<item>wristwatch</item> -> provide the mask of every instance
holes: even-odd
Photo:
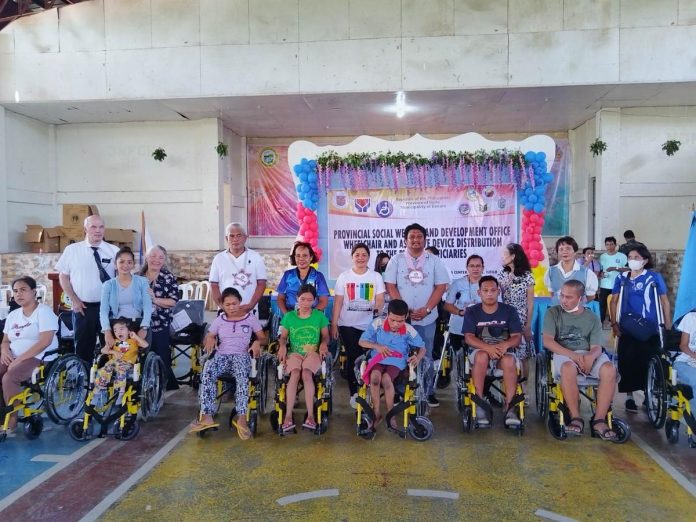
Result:
[[[426,308],[426,313],[429,314],[431,313],[431,308],[427,307]]]
[[[460,316],[463,316],[465,312],[465,310],[464,309],[460,309],[458,312],[459,317]]]

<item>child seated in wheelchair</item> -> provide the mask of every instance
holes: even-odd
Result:
[[[119,393],[119,399],[125,392],[127,376],[133,369],[138,357],[139,349],[148,347],[149,343],[130,329],[131,320],[119,318],[112,321],[112,331],[115,338],[115,342],[112,348],[105,346],[101,349],[101,353],[110,357],[107,363],[98,371],[94,391],[95,397],[99,397],[108,387],[114,373],[114,391]]]
[[[265,335],[258,319],[254,313],[241,311],[242,296],[236,288],[226,288],[221,294],[222,312],[211,324],[204,342],[204,349],[209,354],[216,352],[205,363],[201,378],[199,397],[201,407],[199,419],[191,425],[191,432],[198,432],[219,426],[213,417],[217,410],[217,379],[224,374],[232,374],[235,380],[235,406],[238,416],[232,423],[235,427],[240,438],[247,441],[252,435],[247,423],[248,393],[248,381],[251,370],[251,357],[248,350],[253,332],[257,337],[251,348],[254,357],[260,357],[261,343],[265,343]]]
[[[417,366],[426,353],[424,341],[413,327],[406,323],[409,310],[406,302],[397,298],[389,302],[387,309],[388,313],[386,319],[378,318],[374,320],[360,337],[359,345],[365,349],[371,350],[370,359],[363,378],[366,383],[369,378],[372,406],[375,416],[374,427],[383,420],[380,410],[380,388],[384,390],[384,394],[387,413],[393,409],[395,393],[394,384],[398,378],[408,374],[407,365]],[[398,429],[397,420],[394,416],[389,427],[394,430]],[[418,354],[409,356],[409,351],[413,347],[418,349]]]
[[[278,357],[280,363],[284,364],[284,373],[289,376],[287,386],[286,411],[282,426],[282,433],[290,433],[294,431],[293,409],[295,404],[300,379],[302,379],[307,410],[307,417],[302,426],[309,430],[315,430],[317,426],[314,413],[314,376],[321,367],[321,361],[329,352],[328,345],[329,339],[328,320],[324,313],[312,307],[317,294],[316,289],[310,284],[303,284],[297,292],[297,309],[285,314],[280,323],[280,331]]]
[[[472,349],[469,358],[473,368],[472,376],[477,396],[483,401],[486,376],[491,362],[495,362],[495,366],[503,371],[503,382],[505,390],[505,424],[508,428],[521,426],[521,421],[514,408],[517,393],[518,369],[515,351],[521,340],[522,326],[515,308],[498,301],[500,290],[497,279],[492,276],[484,276],[480,279],[478,292],[482,302],[467,308],[464,315],[463,330],[466,344]],[[484,427],[490,426],[489,412],[483,406],[477,409],[476,419],[478,425]]]

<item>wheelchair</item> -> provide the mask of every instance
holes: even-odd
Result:
[[[483,398],[477,396],[472,373],[473,365],[470,360],[471,348],[464,343],[461,349],[454,355],[457,372],[456,390],[457,398],[457,408],[461,418],[461,425],[463,433],[470,433],[472,429],[493,427],[493,412],[492,405]],[[510,409],[515,408],[520,424],[516,426],[505,426],[506,429],[515,430],[518,435],[523,436],[525,429],[525,397],[523,389],[520,362],[516,359],[517,380],[515,394],[509,407]],[[502,369],[497,368],[497,360],[490,360],[485,379],[484,389],[504,398],[505,394]],[[480,425],[478,421],[477,412],[478,407],[486,412],[489,421],[489,425]],[[500,401],[501,406],[504,401]]]
[[[97,371],[110,359],[108,355],[98,353],[89,372],[89,389],[84,405],[84,415],[73,419],[68,426],[69,435],[75,440],[81,442],[97,437],[102,438],[110,434],[121,440],[132,440],[138,435],[140,428],[140,421],[152,420],[158,413],[164,403],[164,364],[156,353],[149,350],[138,353],[138,358],[127,378],[123,394],[113,387],[113,379],[104,390],[96,390]],[[107,395],[105,400],[100,400],[103,395]]]
[[[330,351],[322,361],[320,369],[314,376],[315,391],[313,405],[307,405],[307,409],[312,407],[317,425],[313,433],[318,436],[328,431],[329,416],[332,412],[333,403],[332,398],[334,379],[332,368],[333,362]],[[274,363],[276,370],[275,381],[274,410],[270,416],[271,428],[281,436],[285,435],[282,426],[286,411],[286,399],[289,376],[284,374],[284,365],[277,360],[274,355]],[[301,379],[298,384],[297,395],[298,400],[303,387]],[[292,431],[296,433],[296,428]],[[305,412],[305,421],[307,416]]]
[[[563,394],[560,383],[553,380],[554,368],[551,352],[544,348],[536,357],[535,372],[536,407],[538,415],[547,422],[547,426],[550,433],[556,440],[564,441],[569,437],[566,428],[571,419]],[[584,398],[588,400],[593,416],[595,411],[597,392],[599,380],[579,374],[577,379],[579,390],[580,399]],[[615,443],[622,444],[628,441],[631,435],[630,426],[623,420],[615,416],[610,406],[606,420],[608,427],[616,433],[617,437]]]
[[[58,349],[46,352],[38,367],[33,370],[31,378],[22,383],[24,389],[8,401],[10,404],[0,409],[3,430],[7,430],[11,414],[18,413],[18,422],[23,424],[23,431],[26,437],[31,440],[38,438],[44,429],[43,413],[47,414],[50,420],[57,424],[66,424],[81,413],[86,393],[87,368],[84,362],[74,354],[66,353],[60,346]],[[46,362],[45,357],[58,354],[56,359]],[[0,435],[0,443],[6,439],[6,432]]]
[[[197,390],[200,383],[200,376],[203,365],[201,359],[202,349],[207,325],[204,320],[205,306],[205,300],[179,300],[172,310],[172,322],[170,326],[170,341],[172,353],[171,359],[172,363],[172,368],[175,373],[178,384],[188,385]],[[176,366],[188,367],[185,373],[176,376]]]
[[[664,427],[668,443],[675,444],[679,441],[680,433],[680,419],[684,420],[687,430],[688,443],[691,448],[696,448],[696,420],[690,406],[690,401],[694,396],[694,390],[687,384],[678,383],[677,371],[673,367],[675,360],[680,353],[679,344],[681,333],[677,331],[663,333],[660,328],[661,344],[662,348],[660,353],[652,357],[649,363],[646,393],[647,413],[650,421],[657,430]]]
[[[246,416],[247,423],[253,438],[257,435],[259,415],[265,413],[265,398],[267,393],[264,387],[267,380],[266,374],[267,361],[271,356],[267,352],[263,352],[259,358],[252,358],[251,363],[251,369],[248,381],[248,404]],[[229,392],[233,392],[236,387],[236,381],[234,376],[230,374],[222,374],[217,381],[217,410],[219,414],[224,398]],[[237,415],[237,410],[234,406],[229,415],[227,426],[231,431],[236,429],[232,423]],[[204,438],[208,431],[217,431],[216,427],[209,430],[204,430],[197,433],[199,437]],[[206,358],[204,365],[214,355]]]
[[[395,431],[400,438],[405,439],[407,435],[417,441],[421,442],[429,440],[434,432],[434,427],[428,416],[428,408],[425,393],[424,380],[425,374],[424,363],[422,362],[415,368],[408,366],[408,377],[405,383],[398,378],[394,384],[395,391],[399,399],[391,410],[386,413],[385,420],[388,429]],[[376,431],[374,427],[375,414],[371,404],[370,383],[363,380],[363,376],[370,358],[368,353],[357,358],[354,369],[359,387],[356,403],[356,415],[357,435],[366,440],[375,439]],[[391,419],[397,417],[397,430],[391,429]],[[410,351],[409,356],[414,355],[416,351]]]

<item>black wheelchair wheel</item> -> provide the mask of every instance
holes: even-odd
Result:
[[[47,376],[45,386],[46,412],[51,420],[58,424],[67,424],[82,412],[88,391],[87,384],[89,377],[89,372],[86,364],[79,356],[69,355],[57,359],[52,365]]]
[[[164,365],[160,357],[154,351],[147,354],[143,366],[140,384],[140,396],[141,400],[140,411],[141,417],[144,421],[151,420],[158,414],[164,402]]]
[[[561,424],[559,414],[555,412],[548,412],[548,418],[547,423],[548,429],[552,436],[556,439],[562,441],[566,440],[568,436],[565,429],[565,425]]]
[[[42,417],[39,415],[35,414],[26,419],[24,423],[24,433],[27,439],[33,440],[39,437],[43,430],[44,423]]]
[[[72,420],[68,425],[68,432],[72,439],[79,442],[83,442],[89,440],[92,436],[92,424],[90,423],[87,429],[84,429],[84,418],[78,417]]]
[[[622,444],[626,442],[630,439],[631,435],[631,430],[629,425],[623,420],[619,418],[612,417],[611,428],[616,434],[617,438],[614,442],[618,444]]]
[[[473,426],[473,412],[471,406],[464,406],[461,415],[461,424],[463,432],[466,433],[470,433]]]
[[[691,435],[688,435],[688,441],[690,448],[694,449],[695,447],[696,449],[696,438],[693,434],[689,434]]]
[[[328,430],[329,423],[329,419],[328,415],[323,415],[319,424],[318,422],[317,429],[317,434],[323,434],[327,432]]]
[[[543,351],[536,355],[535,368],[535,388],[536,410],[540,418],[545,419],[548,413],[549,398],[548,365],[549,360],[547,354]]]
[[[407,427],[408,433],[414,440],[421,442],[429,440],[432,436],[434,432],[434,428],[432,422],[427,417],[421,416],[416,416],[416,417],[409,419],[408,428]]]
[[[140,424],[137,419],[137,417],[131,417],[126,420],[123,427],[121,430],[119,420],[115,421],[114,428],[115,438],[120,440],[125,441],[133,440],[138,434],[140,430]]]
[[[272,411],[269,416],[269,420],[271,428],[274,432],[279,433],[280,433],[280,427],[281,423],[279,421],[278,416],[278,412],[276,411]]]
[[[646,392],[647,414],[650,421],[656,429],[662,428],[665,424],[667,412],[667,406],[669,398],[668,394],[663,361],[659,355],[654,355],[649,362]]]
[[[260,409],[262,415],[273,411],[273,405],[271,400],[276,390],[271,391],[271,386],[276,382],[274,377],[277,371],[277,366],[275,360],[272,356],[266,356],[262,367],[264,368],[263,373],[263,379],[261,383]]]
[[[665,426],[665,430],[667,439],[670,444],[675,444],[679,441],[680,431],[680,422],[671,419],[666,422]]]
[[[248,424],[249,429],[252,435],[252,437],[256,437],[258,425],[258,412],[254,411],[253,410],[250,414]]]
[[[237,411],[235,406],[231,411],[228,418],[228,428],[231,432],[236,430],[236,428],[233,423],[237,415]]]

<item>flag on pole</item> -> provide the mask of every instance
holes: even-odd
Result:
[[[155,244],[146,225],[144,210],[141,210],[141,232],[140,243],[139,262],[142,267],[144,257],[150,247],[151,248]]]
[[[693,268],[696,267],[696,211],[692,212],[690,229],[687,239],[682,266],[679,285],[676,298],[674,317],[674,324],[685,315],[689,312],[696,309],[696,273]]]

